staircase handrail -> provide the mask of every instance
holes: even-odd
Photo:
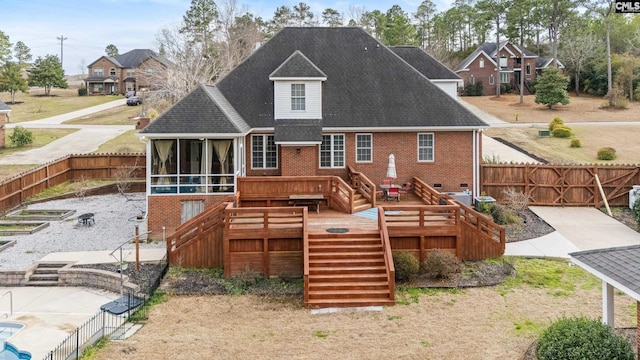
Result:
[[[385,212],[382,207],[378,207],[378,225],[380,232],[385,262],[386,273],[388,280],[389,284],[390,296],[390,300],[394,301],[395,297],[395,269],[393,259],[393,255],[390,242],[385,216]]]
[[[308,226],[308,208],[304,207],[303,210],[303,259],[304,267],[303,271],[304,289],[304,305],[308,304],[309,300],[309,277],[310,273],[309,254],[309,249]]]
[[[354,190],[341,178],[334,175],[331,179],[331,200],[337,205],[342,208],[350,214],[353,214],[355,211],[354,198]]]
[[[372,207],[376,207],[376,199],[377,187],[364,173],[355,171],[350,165],[348,168],[349,173],[349,177],[352,182],[352,187],[356,189],[365,198],[372,204]]]

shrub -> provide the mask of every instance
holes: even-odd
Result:
[[[541,360],[555,359],[553,360],[574,359],[596,360],[605,359],[634,359],[634,353],[629,342],[614,333],[610,327],[595,319],[590,319],[583,317],[576,318],[562,318],[554,323],[543,332],[536,347],[536,357]]]
[[[556,126],[563,126],[564,124],[563,120],[559,117],[555,117],[549,124],[549,130],[552,131],[553,131]]]
[[[399,281],[409,280],[410,279],[419,272],[419,262],[413,255],[408,252],[393,252],[393,259],[395,270],[395,279]]]
[[[612,160],[616,159],[616,150],[610,147],[603,147],[597,150],[597,159],[600,160]]]
[[[33,133],[21,126],[15,126],[13,133],[9,137],[10,142],[16,146],[21,147],[27,145],[32,144],[34,140]]]
[[[86,96],[87,94],[87,89],[83,87],[82,87],[78,89],[78,96]]]
[[[474,84],[469,84],[465,86],[464,87],[462,94],[465,96],[480,96],[484,95],[483,92],[483,85],[481,81],[478,81]]]
[[[520,192],[515,190],[514,188],[509,187],[503,191],[505,204],[510,209],[511,209],[517,213],[522,213],[528,208],[529,204],[532,199],[531,195]]]
[[[632,210],[637,226],[640,228],[640,197],[638,197],[635,201],[633,205]]]
[[[572,139],[570,145],[571,148],[580,148],[582,147],[581,142],[579,139]]]
[[[454,255],[449,252],[439,249],[432,249],[427,256],[423,264],[423,268],[428,275],[435,278],[448,278],[458,273],[462,270],[462,262]]]
[[[557,125],[559,126],[555,126],[553,130],[552,129],[551,134],[553,137],[562,138],[567,138],[571,137],[572,133],[572,132],[571,128],[563,125]]]

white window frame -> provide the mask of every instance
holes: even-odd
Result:
[[[111,68],[109,72],[110,72],[110,76],[116,76],[116,70],[115,68]]]
[[[500,57],[499,61],[500,67],[507,67],[508,65],[508,61],[507,57],[501,56],[503,57]]]
[[[469,83],[470,85],[474,85],[475,83],[475,78],[473,74],[471,74],[469,78]]]
[[[304,83],[291,83],[291,111],[306,111],[306,87]]]
[[[490,85],[494,85],[495,83],[494,75],[492,73],[489,77],[489,83]]]
[[[373,163],[373,137],[371,133],[355,133],[355,153],[356,163]],[[361,146],[360,138],[368,137],[368,146]],[[364,152],[362,157],[368,157],[368,159],[361,160],[361,152]]]
[[[484,68],[484,60],[485,59],[481,58],[479,60],[479,66],[480,68]]]
[[[275,142],[274,135],[272,134],[258,134],[251,136],[251,169],[277,169],[279,161],[278,156],[278,146]],[[254,139],[258,138],[262,138],[262,147],[261,151],[262,155],[262,166],[255,167],[254,163],[254,151],[257,151],[254,148]],[[268,148],[268,139],[272,137],[275,148],[273,151],[275,152],[275,166],[271,167],[267,166],[268,153],[271,152]]]
[[[104,69],[100,68],[94,68],[96,69],[92,69],[92,72],[93,76],[104,76]]]
[[[344,134],[323,134],[323,141],[319,148],[319,164],[320,168],[328,169],[335,168],[346,168],[345,153],[346,144],[345,141],[346,139]],[[330,153],[330,166],[323,166],[323,162],[322,155],[328,152]],[[325,137],[329,137],[330,140],[329,149],[324,149],[325,145]],[[337,139],[342,139],[342,149],[337,149],[336,142]],[[342,163],[342,165],[336,165],[339,159]]]
[[[531,75],[531,66],[530,64],[526,64],[526,75]]]
[[[510,83],[510,73],[506,72],[501,72],[500,75],[500,83],[506,83],[506,84]]]
[[[435,162],[435,133],[417,133],[417,152],[418,162]],[[421,149],[430,150],[431,155],[430,158],[422,159],[421,156]],[[425,136],[430,137],[431,145],[421,145],[421,137]]]

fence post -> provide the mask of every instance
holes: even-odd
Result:
[[[76,330],[76,359],[79,359],[80,357],[80,350],[79,327]]]

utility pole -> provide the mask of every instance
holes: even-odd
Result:
[[[56,39],[60,41],[61,50],[60,53],[60,57],[61,67],[63,68],[63,41],[68,39],[62,35],[60,37],[56,37],[58,38]]]

